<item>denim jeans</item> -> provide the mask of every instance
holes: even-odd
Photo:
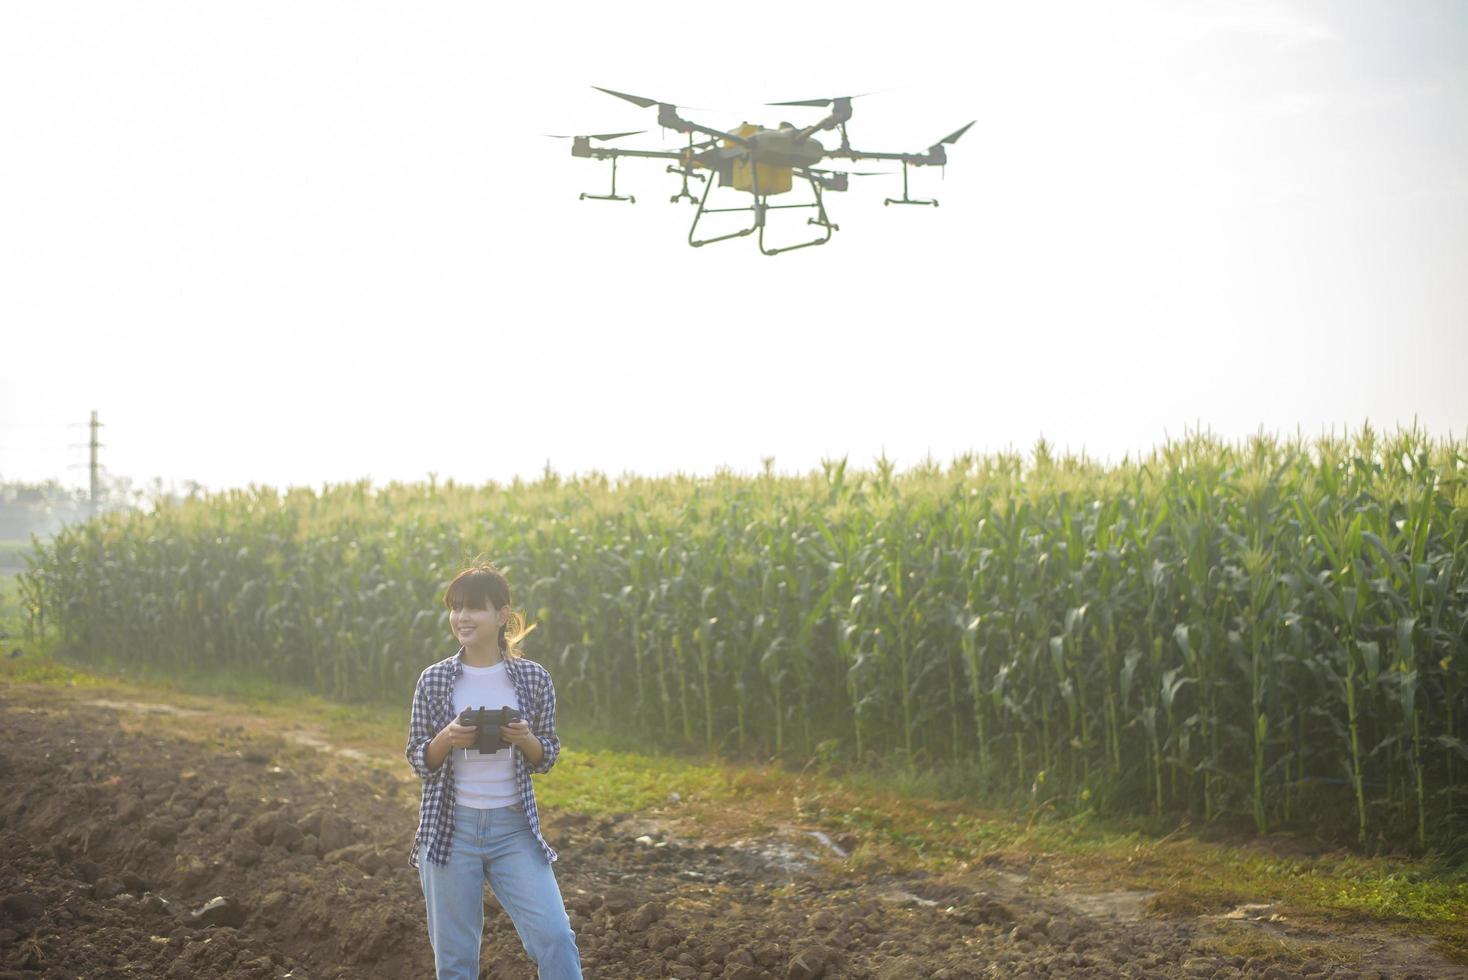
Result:
[[[574,936],[553,871],[532,831],[522,808],[517,805],[483,811],[462,805],[455,806],[453,841],[448,865],[440,867],[423,855],[419,871],[425,897],[429,933],[435,957],[438,980],[478,980],[480,952],[484,924],[483,889],[486,880],[510,918],[529,957],[536,963],[541,980],[581,980],[580,960]]]

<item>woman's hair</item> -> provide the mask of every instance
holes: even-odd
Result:
[[[449,584],[443,596],[444,606],[450,610],[466,607],[478,609],[497,610],[511,606],[511,595],[508,581],[500,571],[487,562],[474,565],[460,572]],[[523,616],[519,611],[511,609],[505,625],[499,629],[498,642],[502,653],[508,657],[519,657],[523,655],[519,647],[520,643],[535,627],[526,627]]]

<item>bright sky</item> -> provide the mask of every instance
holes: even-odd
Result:
[[[656,472],[811,468],[835,455],[865,466],[883,450],[901,466],[971,450],[1029,449],[1037,438],[1114,460],[1200,426],[1226,437],[1418,423],[1434,435],[1468,434],[1468,10],[1461,2],[1057,2],[753,5],[673,3],[40,2],[0,5],[0,479],[85,481],[85,420],[94,408],[104,421],[102,459],[110,474],[221,486],[449,477],[472,482],[557,471]],[[591,90],[593,84],[691,107],[683,115],[716,126],[818,120],[819,109],[762,108],[764,102],[862,93],[848,128],[856,147],[916,152],[974,118],[945,171],[914,170],[912,194],[939,197],[940,208],[883,207],[901,177],[865,177],[826,201],[840,230],[828,245],[766,259],[748,239],[689,249],[690,205],[668,203],[679,184],[659,160],[623,162],[617,183],[637,204],[577,200],[579,191],[605,193],[609,171],[541,134],[649,129],[617,146],[676,148],[647,111]],[[774,213],[771,239],[807,235],[803,211]]]

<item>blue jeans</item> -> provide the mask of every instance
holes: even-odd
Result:
[[[536,963],[541,980],[580,980],[582,973],[574,936],[553,871],[532,831],[522,808],[518,805],[481,811],[461,804],[455,807],[451,854],[447,866],[440,867],[423,855],[419,871],[426,902],[429,934],[435,957],[438,980],[478,980],[479,958],[484,925],[483,890],[486,879],[510,918],[529,957]]]

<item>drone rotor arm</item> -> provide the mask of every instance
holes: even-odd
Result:
[[[736,134],[702,126],[694,123],[686,123],[691,131],[700,133],[712,137],[714,141],[725,140],[744,147],[748,147],[752,144],[749,139]]]
[[[823,168],[817,168],[811,167],[805,168],[804,172],[823,175],[842,174],[849,176],[868,176],[891,175],[896,171],[841,171]]]
[[[590,155],[597,159],[634,158],[646,158],[680,160],[683,156],[682,151],[641,150],[612,148],[593,148]]]
[[[946,163],[946,153],[943,148],[945,144],[951,145],[957,142],[978,120],[974,120],[942,138],[922,153],[896,153],[860,150],[846,147],[826,153],[827,158],[862,159],[878,159],[897,160],[913,166],[940,165]]]
[[[917,165],[922,165],[928,161],[928,155],[924,153],[920,154],[896,152],[868,151],[847,148],[849,149],[829,151],[824,155],[828,159],[866,160],[892,160]]]

